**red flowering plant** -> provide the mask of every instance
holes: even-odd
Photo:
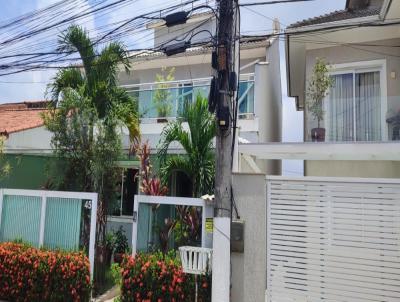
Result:
[[[194,301],[195,286],[193,275],[188,275],[183,272],[180,262],[173,250],[164,255],[161,252],[153,254],[137,254],[135,257],[127,256],[121,265],[122,283],[121,281],[121,302],[175,302]],[[210,284],[210,276],[201,276],[199,283],[199,302],[211,301],[210,294],[211,287]]]
[[[91,288],[89,264],[88,258],[82,253],[70,253],[58,251],[50,251],[34,248],[28,245],[19,243],[0,243],[0,300],[4,300],[20,302],[25,301],[33,302],[38,301],[60,302],[62,301],[81,302],[89,301]]]

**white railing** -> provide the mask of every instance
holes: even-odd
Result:
[[[286,177],[267,177],[267,294],[269,302],[294,301],[306,301],[310,302],[329,301],[343,302],[348,301],[400,301],[399,281],[400,269],[400,179],[327,178],[313,177],[290,178]]]
[[[210,273],[212,268],[212,249],[208,248],[195,247],[191,246],[184,246],[179,248],[180,256],[184,273],[200,275]]]
[[[47,206],[50,201],[49,199],[54,198],[70,200],[72,199],[85,201],[85,207],[91,209],[90,224],[89,255],[91,277],[93,277],[94,260],[95,252],[95,239],[98,193],[76,192],[50,191],[36,190],[5,189],[0,189],[0,234],[4,231],[5,223],[2,219],[3,215],[2,214],[4,202],[6,197],[13,197],[28,198],[24,201],[28,203],[34,199],[28,199],[36,196],[35,200],[40,199],[39,231],[38,238],[39,236],[38,246],[42,247],[45,242],[46,212]],[[20,213],[19,219],[23,219],[32,213]],[[20,239],[24,240],[25,238],[18,237],[13,239]],[[29,205],[25,210],[29,210]],[[20,208],[24,211],[24,206]]]
[[[158,82],[141,83],[133,84],[120,85],[120,87],[127,89],[128,91],[135,90],[141,90],[143,91],[148,90],[152,90],[157,89],[160,85],[164,85],[170,88],[179,88],[184,87],[185,84],[190,84],[194,87],[210,85],[210,80],[211,82],[212,77],[203,77],[205,78],[200,78],[188,79],[168,81]],[[250,73],[246,74],[240,74],[240,81],[254,81],[254,73]]]

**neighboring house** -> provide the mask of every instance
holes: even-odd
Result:
[[[5,147],[6,158],[10,162],[12,169],[9,176],[0,181],[0,187],[9,188],[38,189],[46,184],[47,179],[49,164],[52,158],[50,145],[51,135],[45,128],[41,115],[42,113],[46,112],[47,102],[43,101],[36,101],[34,102],[29,102],[2,104],[0,106],[0,135],[6,136]]]
[[[316,127],[316,122],[307,110],[306,90],[308,81],[317,58],[323,58],[330,66],[330,71],[334,84],[324,102],[325,117],[322,123],[326,131],[326,143],[301,144],[296,147],[296,151],[304,156],[296,156],[289,148],[279,150],[282,155],[286,152],[286,158],[305,159],[305,175],[312,176],[400,177],[400,163],[394,160],[399,153],[400,145],[394,142],[400,140],[400,25],[397,20],[400,16],[400,1],[380,0],[348,0],[345,9],[292,24],[286,31],[286,41],[288,96],[296,98],[296,109],[304,112],[304,142],[311,142],[311,129]]]
[[[152,148],[152,163],[157,171],[157,159],[156,154],[162,130],[168,121],[176,119],[185,101],[193,101],[198,94],[208,97],[211,78],[214,74],[211,64],[211,60],[213,48],[209,42],[202,46],[191,47],[183,53],[167,57],[162,51],[142,51],[131,54],[131,73],[127,74],[121,70],[119,77],[120,85],[128,90],[130,94],[138,100],[142,141],[149,141]],[[279,46],[279,39],[272,36],[247,36],[240,39],[240,60],[239,113],[238,129],[239,141],[258,143],[265,142],[281,142],[281,88]],[[154,48],[171,44],[174,38],[180,39],[193,35],[192,44],[198,44],[205,41],[210,41],[210,33],[215,35],[215,27],[216,21],[212,14],[202,14],[192,16],[188,24],[167,28],[161,23],[150,24],[149,28],[154,29]],[[117,229],[121,224],[126,231],[130,242],[132,227],[132,213],[131,208],[133,201],[132,194],[140,194],[136,185],[132,185],[132,178],[138,171],[139,167],[137,163],[126,161],[121,201],[121,217],[116,217],[118,213],[108,219],[108,229]],[[280,174],[280,161],[273,162],[257,161],[253,157],[244,155],[237,159],[237,170],[244,172],[256,171],[271,174]],[[175,69],[174,80],[162,83],[162,90],[168,99],[171,109],[166,116],[160,116],[155,97],[160,88],[160,84],[156,80],[157,74],[161,73],[163,68],[168,72],[171,68]],[[191,196],[190,182],[183,173],[177,172],[173,178],[170,194],[174,196]],[[184,152],[182,147],[176,143],[168,152],[181,154]],[[127,147],[129,140],[126,132],[123,144]],[[274,27],[277,33],[279,29],[276,21]]]
[[[211,78],[215,72],[211,66],[211,58],[213,47],[210,42],[205,45],[192,47],[183,53],[168,57],[162,51],[143,51],[131,54],[132,71],[129,75],[121,71],[119,79],[120,85],[125,88],[138,100],[141,119],[141,125],[142,141],[148,140],[155,153],[160,138],[160,134],[167,121],[176,119],[183,107],[184,102],[194,100],[198,94],[208,97]],[[281,141],[281,89],[279,59],[279,40],[272,36],[247,36],[240,39],[240,66],[241,72],[239,90],[239,135],[241,139],[255,143],[272,141],[277,142]],[[168,28],[161,23],[150,24],[149,28],[154,29],[154,48],[164,47],[186,37],[193,36],[191,43],[197,44],[211,40],[211,34],[215,35],[216,20],[211,13],[202,13],[191,17],[189,23]],[[156,76],[161,73],[163,67],[168,72],[171,68],[175,69],[174,80],[162,83],[163,89],[170,103],[170,110],[166,116],[160,116],[155,96],[161,85],[156,80]],[[190,195],[190,191],[186,193],[179,183],[185,182],[184,175],[178,174],[176,184],[171,190],[172,195]],[[239,160],[239,171],[251,171],[253,163],[251,158],[243,158]],[[170,153],[182,153],[183,149],[178,144],[171,148]],[[273,174],[280,174],[280,165],[275,165],[269,173]],[[267,166],[262,163],[258,163],[261,170],[266,172]],[[278,30],[276,21],[273,26]],[[129,141],[126,136],[125,142]]]

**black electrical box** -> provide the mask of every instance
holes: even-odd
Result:
[[[231,227],[231,252],[240,253],[244,253],[244,221],[242,220],[232,220]]]
[[[230,114],[229,107],[225,106],[217,106],[217,115],[218,125],[220,129],[224,130],[228,130],[230,127]]]
[[[238,83],[237,76],[236,72],[230,72],[229,75],[229,89],[231,92],[236,91],[237,91],[237,85]]]
[[[219,98],[219,94],[218,92],[219,88],[218,85],[218,81],[216,77],[213,77],[211,81],[209,94],[208,103],[209,106],[208,107],[210,113],[215,113],[216,108],[218,103]]]
[[[186,11],[180,11],[167,15],[165,18],[166,26],[169,27],[177,25],[186,23],[187,19],[187,15],[188,15]]]

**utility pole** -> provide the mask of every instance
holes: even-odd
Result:
[[[218,31],[216,53],[216,59],[213,66],[217,69],[215,101],[216,103],[217,135],[216,140],[216,165],[215,188],[214,228],[213,232],[212,293],[212,302],[226,302],[230,301],[230,274],[231,270],[230,249],[231,209],[232,169],[232,126],[235,115],[233,111],[237,87],[237,74],[234,69],[237,64],[235,64],[236,55],[235,54],[236,32],[237,24],[235,14],[236,14],[237,0],[219,0],[218,14],[219,16],[217,29]]]

